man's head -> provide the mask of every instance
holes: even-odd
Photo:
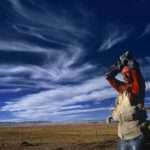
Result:
[[[121,71],[123,67],[131,64],[131,62],[133,62],[134,61],[132,56],[131,52],[127,51],[121,55],[115,64],[117,68]]]
[[[126,52],[122,54],[119,58],[122,64],[122,65],[126,65],[127,64],[129,60],[133,60],[133,57],[131,52],[130,51],[126,51]]]

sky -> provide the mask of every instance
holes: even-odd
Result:
[[[117,0],[113,1],[109,0],[6,0],[0,2],[0,92],[0,122],[10,121],[14,122],[31,121],[47,121],[60,123],[65,122],[101,121],[111,114],[115,102],[115,98],[117,94],[105,80],[105,74],[111,65],[115,63],[120,55],[127,50],[131,50],[134,56],[139,63],[143,75],[146,83],[145,107],[150,107],[150,16],[150,0]]]

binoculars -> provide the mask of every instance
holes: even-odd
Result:
[[[136,64],[135,60],[134,60],[132,55],[131,52],[127,51],[121,55],[118,60],[114,65],[119,69],[117,70],[121,70],[124,66],[128,65],[132,65]]]

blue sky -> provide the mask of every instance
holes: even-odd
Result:
[[[105,79],[104,75],[106,71],[117,59],[125,50],[131,50],[139,63],[146,82],[146,94],[145,103],[147,107],[150,106],[150,43],[150,4],[149,0],[117,0],[113,1],[107,0],[6,0],[0,3],[0,81],[0,121],[39,121],[66,122],[72,122],[92,120],[97,121],[104,120],[106,116],[110,114],[114,106],[115,97],[117,93],[112,89]]]

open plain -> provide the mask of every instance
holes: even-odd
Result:
[[[69,125],[57,125],[39,126],[17,127],[1,127],[0,130],[0,150],[90,150],[109,149],[114,149],[116,146],[116,138],[117,140],[116,131],[116,126],[110,126],[103,124],[71,124]]]
[[[0,150],[114,150],[116,149],[117,141],[117,132],[116,125],[96,124],[71,124],[67,125],[50,125],[42,126],[10,127],[0,127]]]

